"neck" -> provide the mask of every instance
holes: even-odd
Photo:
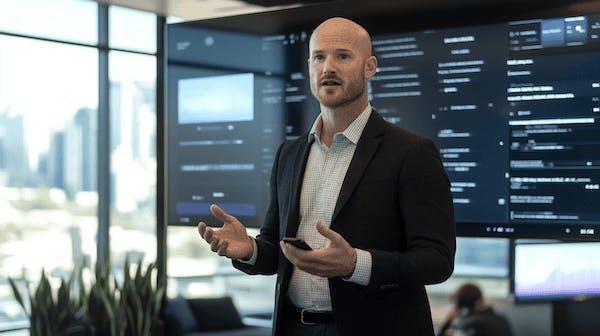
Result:
[[[329,107],[321,105],[322,125],[320,139],[322,143],[329,147],[332,143],[334,134],[344,131],[361,113],[368,106],[368,99],[358,100],[347,105],[336,107]]]

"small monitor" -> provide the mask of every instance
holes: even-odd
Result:
[[[537,301],[556,301],[574,299],[579,300],[591,297],[600,297],[600,242],[583,242],[573,243],[545,242],[543,243],[519,243],[515,244],[514,263],[514,277],[513,286],[515,298],[518,302]]]

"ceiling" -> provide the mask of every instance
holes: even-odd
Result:
[[[415,11],[429,11],[433,9],[444,10],[469,6],[480,6],[503,5],[504,7],[525,8],[542,4],[546,6],[553,4],[559,4],[566,5],[578,3],[598,5],[600,0],[455,0],[451,1],[445,0],[371,0],[367,1],[361,0],[94,0],[100,3],[110,4],[147,11],[169,17],[177,17],[185,21],[191,21],[222,17],[229,17],[246,14],[271,11],[308,5],[317,5],[308,7],[320,8],[326,11],[341,12],[353,9],[359,12],[363,10],[385,13],[393,9],[401,13],[409,13]]]
[[[300,6],[297,1],[277,1],[280,3],[288,3],[287,5],[265,6],[258,5],[253,3],[265,3],[270,4],[276,1],[264,1],[256,0],[252,1],[232,0],[96,0],[100,3],[110,4],[152,12],[165,16],[172,16],[180,18],[186,21],[237,15],[260,12]]]

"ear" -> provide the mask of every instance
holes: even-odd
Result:
[[[369,78],[375,75],[377,70],[377,60],[375,56],[370,56],[365,62],[365,75],[368,79]]]

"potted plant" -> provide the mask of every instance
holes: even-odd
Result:
[[[126,259],[123,271],[123,281],[121,286],[110,271],[110,265],[106,263],[96,269],[95,278],[87,294],[81,278],[81,268],[76,268],[67,281],[61,280],[61,284],[56,294],[52,293],[50,284],[43,270],[40,282],[32,293],[27,286],[29,305],[26,305],[22,295],[13,279],[9,279],[14,296],[26,312],[30,321],[30,335],[35,336],[70,335],[151,336],[161,335],[160,325],[158,317],[166,290],[166,285],[152,281],[156,265],[152,262],[143,272],[142,261],[137,263],[135,273],[132,277],[130,263]],[[78,295],[72,296],[75,275],[78,274]]]
[[[26,287],[29,300],[27,306],[14,280],[9,278],[11,288],[16,299],[23,308],[29,318],[30,324],[30,333],[32,336],[71,335],[78,335],[84,333],[86,321],[86,311],[85,307],[86,297],[82,282],[79,280],[79,291],[77,296],[72,296],[73,281],[77,270],[74,270],[68,280],[61,279],[61,284],[56,294],[52,293],[50,282],[42,269],[41,279],[31,293],[29,286]]]
[[[110,268],[106,265],[97,271],[95,284],[91,287],[88,304],[89,319],[96,334],[116,336],[143,336],[160,335],[158,318],[166,288],[163,284],[153,284],[153,275],[156,265],[152,262],[143,273],[141,261],[137,263],[135,274],[132,278],[130,263],[126,259],[123,271],[123,282],[120,286],[114,276],[110,274]]]

